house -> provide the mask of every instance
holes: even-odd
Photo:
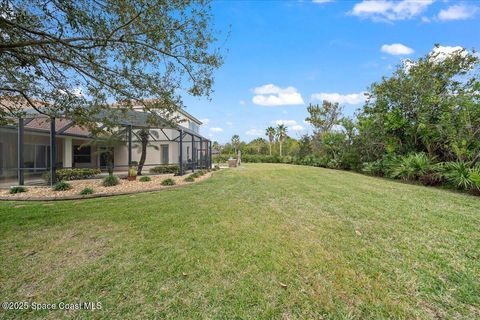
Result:
[[[8,186],[14,184],[26,184],[39,183],[43,174],[47,172],[54,173],[56,169],[67,168],[97,168],[103,170],[108,169],[105,154],[101,152],[101,146],[96,149],[87,143],[92,140],[92,133],[87,129],[78,125],[66,118],[50,118],[29,110],[28,115],[23,119],[17,119],[14,125],[0,126],[0,186]],[[176,121],[169,120],[157,114],[153,115],[158,119],[154,128],[148,124],[147,118],[152,116],[152,113],[147,113],[140,107],[135,107],[122,117],[121,125],[125,130],[125,143],[115,146],[113,156],[113,167],[116,172],[126,172],[129,166],[139,162],[142,151],[140,140],[138,134],[140,130],[148,129],[149,135],[149,140],[143,172],[147,173],[150,168],[163,165],[174,164],[180,165],[180,175],[186,171],[211,166],[211,142],[199,133],[202,122],[181,108],[169,117]]]

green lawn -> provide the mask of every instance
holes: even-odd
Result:
[[[109,318],[233,319],[305,319],[410,318],[428,319],[458,318],[471,319],[480,317],[480,198],[438,189],[412,185],[346,172],[309,167],[266,164],[254,164],[215,173],[211,179],[191,186],[152,193],[77,201],[42,203],[0,202],[0,300],[51,303],[101,302],[103,309],[94,311],[0,311],[0,318]]]

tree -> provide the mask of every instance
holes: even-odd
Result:
[[[299,141],[299,149],[298,156],[301,158],[303,158],[311,154],[312,154],[312,141],[311,137],[307,134],[303,134],[305,135],[302,135]]]
[[[257,138],[248,143],[248,146],[250,146],[254,149],[251,151],[253,151],[257,154],[261,154],[263,148],[263,151],[266,146],[267,142],[265,139],[261,138]]]
[[[80,148],[87,146],[93,147],[94,151],[93,154],[97,154],[104,155],[106,159],[107,165],[107,169],[110,176],[113,176],[114,162],[114,153],[115,147],[125,145],[126,141],[126,131],[124,130],[114,131],[110,130],[106,130],[93,137],[93,140],[90,141],[81,145]]]
[[[337,124],[342,113],[342,109],[338,103],[334,103],[324,100],[321,106],[317,104],[316,105],[310,104],[307,108],[309,115],[305,120],[313,125],[315,136],[319,136],[323,134],[332,130],[333,126]]]
[[[141,150],[141,154],[137,170],[137,175],[141,175],[142,174],[142,170],[146,160],[147,153],[148,147],[150,147],[156,150],[159,150],[159,147],[157,145],[150,143],[150,138],[152,137],[156,139],[160,138],[159,137],[159,134],[157,130],[153,130],[145,128],[143,128],[136,132],[136,134],[140,140],[140,144],[135,144],[134,143],[133,148],[140,148]]]
[[[453,160],[466,161],[471,159],[480,152],[480,83],[478,77],[480,59],[474,54],[461,49],[446,55],[435,47],[432,52],[416,61],[411,61],[407,64],[399,65],[392,76],[372,85],[370,89],[370,96],[359,117],[359,132],[363,139],[369,134],[368,142],[381,147],[381,153],[396,154],[402,155],[414,152],[423,152],[440,161],[449,161]]]
[[[282,157],[282,145],[284,141],[287,136],[287,129],[285,125],[283,124],[279,124],[276,129],[276,136],[278,140],[279,144],[279,149],[280,157]]]
[[[276,134],[276,129],[270,126],[266,130],[266,136],[268,136],[269,142],[269,154],[271,157],[272,153],[272,144],[274,141]]]
[[[178,92],[183,91],[195,96],[207,96],[211,93],[213,82],[213,71],[221,65],[222,59],[218,48],[214,48],[216,40],[210,26],[212,18],[208,1],[173,0],[169,1],[105,0],[88,1],[4,0],[0,4],[0,96],[6,97],[0,104],[0,124],[12,122],[12,117],[25,116],[25,106],[47,115],[65,115],[83,126],[98,122],[97,111],[111,108],[109,101],[123,101],[117,107],[126,110],[137,104],[143,105],[146,110],[173,111],[183,104]],[[116,118],[105,117],[100,120],[104,124],[116,125]]]
[[[221,152],[222,148],[222,146],[217,142],[219,141],[214,141],[212,144],[212,149],[214,150],[218,150],[216,151]]]
[[[240,146],[241,141],[239,135],[236,134],[232,136],[231,140],[231,144],[234,149],[235,153],[235,155],[237,155],[239,146]]]

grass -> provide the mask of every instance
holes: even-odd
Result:
[[[103,309],[95,311],[0,311],[0,318],[133,318],[139,319],[154,318],[189,319],[193,318],[292,319],[318,318],[339,319],[365,319],[369,318],[422,319],[442,318],[473,319],[480,315],[480,198],[438,189],[412,185],[346,172],[310,167],[264,164],[254,164],[215,173],[212,178],[191,186],[138,195],[50,203],[0,202],[0,296],[2,301],[31,301],[47,303],[99,301]]]

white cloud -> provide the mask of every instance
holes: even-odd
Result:
[[[297,125],[297,122],[294,120],[277,120],[273,122],[277,125],[278,125],[282,124],[288,127],[288,126],[292,126]]]
[[[438,19],[442,21],[463,20],[471,18],[475,15],[478,10],[478,8],[473,6],[468,6],[461,4],[463,5],[454,5],[440,11],[438,15]]]
[[[251,129],[247,131],[246,130],[245,134],[251,136],[261,136],[265,133],[261,130],[257,129]]]
[[[292,131],[302,131],[304,130],[303,126],[299,125],[295,125],[288,128]]]
[[[425,11],[428,6],[432,4],[435,0],[405,0],[401,1],[381,0],[363,0],[362,2],[355,4],[350,14],[364,18],[369,18],[375,21],[391,21],[411,19]]]
[[[426,23],[430,23],[431,21],[431,19],[425,16],[424,15],[421,19],[422,22]]]
[[[231,126],[233,126],[233,123],[229,121],[228,122],[227,120],[226,125]]]
[[[311,99],[314,101],[321,101],[326,100],[332,102],[337,102],[340,104],[350,104],[354,105],[363,103],[366,99],[366,98],[363,92],[359,92],[361,93],[344,94],[336,93],[316,93],[312,94]]]
[[[298,124],[297,121],[293,120],[276,120],[271,123],[275,123],[277,126],[281,124],[287,126],[288,131],[300,131],[304,130],[304,127]]]
[[[386,44],[382,45],[381,50],[382,52],[387,53],[393,55],[408,55],[413,53],[414,51],[413,49],[399,43],[389,44],[391,45]]]
[[[440,62],[451,56],[455,54],[459,54],[463,56],[467,55],[468,51],[464,48],[460,46],[435,46],[429,54],[429,59],[436,62]]]
[[[199,120],[205,125],[207,125],[210,121],[210,119],[206,118],[202,119]]]
[[[255,96],[252,98],[252,102],[257,105],[266,106],[272,106],[295,105],[300,105],[304,104],[303,98],[296,88],[290,86],[286,88],[281,88],[272,84],[267,84],[254,89]]]
[[[312,0],[313,3],[322,4],[327,3],[334,2],[334,0]]]
[[[217,127],[213,127],[209,129],[210,131],[215,132],[223,132],[223,128]]]
[[[239,103],[240,105],[244,105],[247,103],[243,100],[240,100]]]

